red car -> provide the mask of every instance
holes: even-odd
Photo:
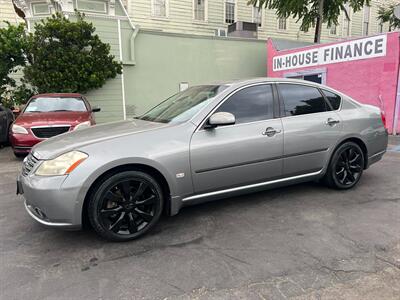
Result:
[[[44,140],[63,133],[70,131],[86,128],[95,124],[94,112],[100,111],[100,108],[92,108],[86,98],[80,94],[73,93],[41,94],[33,96],[28,102],[23,110],[12,125],[10,132],[10,139],[14,154],[18,157],[23,156],[29,153],[31,148],[36,144]]]

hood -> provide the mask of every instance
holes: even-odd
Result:
[[[47,159],[55,157],[61,154],[84,146],[90,144],[97,143],[102,141],[143,132],[169,126],[168,124],[162,123],[158,123],[140,120],[136,120],[122,121],[93,126],[89,128],[70,132],[56,136],[38,144],[32,149],[32,153],[39,159]]]
[[[90,112],[49,112],[33,113],[27,112],[29,113],[24,113],[19,115],[14,123],[27,128],[34,126],[59,125],[66,124],[74,126],[82,122],[88,121],[90,118]]]

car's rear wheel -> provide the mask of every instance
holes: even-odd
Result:
[[[364,154],[362,150],[356,143],[352,142],[346,142],[338,147],[334,153],[330,162],[327,172],[325,176],[325,181],[330,187],[338,189],[348,189],[354,187],[359,181],[362,175],[364,168]]]
[[[98,234],[108,240],[115,241],[126,241],[135,239],[147,233],[157,222],[161,215],[163,207],[163,196],[161,187],[155,179],[148,174],[138,171],[125,171],[114,175],[104,181],[97,187],[93,193],[88,206],[88,214],[91,225]]]

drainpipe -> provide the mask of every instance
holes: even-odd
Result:
[[[133,31],[130,38],[130,52],[129,59],[131,59],[123,64],[127,65],[136,65],[135,54],[135,39],[139,31],[139,26],[133,24],[127,11],[125,7],[122,2],[122,0],[118,0],[119,3],[124,13],[128,19],[129,24]]]

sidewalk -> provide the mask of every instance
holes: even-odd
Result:
[[[392,145],[400,145],[400,135],[395,135],[397,136],[391,135],[389,135],[389,144]]]
[[[392,136],[394,135],[389,135],[388,150],[389,151],[391,151],[400,152],[400,135]]]

